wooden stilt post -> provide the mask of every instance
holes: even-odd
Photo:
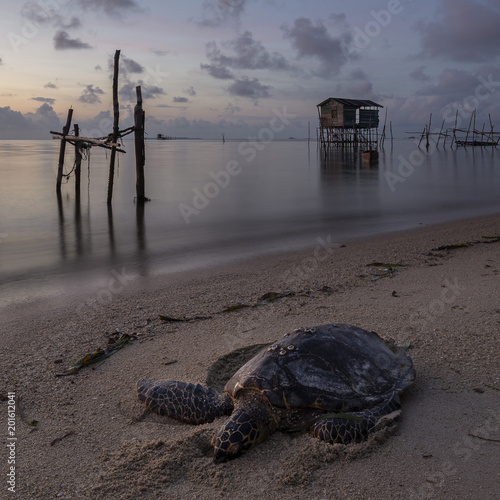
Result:
[[[145,112],[142,107],[142,97],[141,86],[136,86],[137,103],[134,110],[134,132],[135,144],[136,166],[136,194],[137,200],[140,204],[148,200],[145,195],[145,177],[144,173],[145,157],[144,129],[145,127]]]
[[[489,112],[489,119],[491,130],[491,136],[490,141],[491,139],[492,148],[495,144],[494,139],[494,135],[493,133],[494,129],[491,118],[491,114]]]
[[[444,126],[445,120],[444,118],[442,124],[438,137],[438,139],[436,147],[440,146],[439,145],[440,140],[442,135],[442,133]]]
[[[61,188],[63,172],[64,164],[66,141],[65,139],[61,139],[59,159],[58,166],[58,171],[57,175],[56,188],[57,193],[61,193]],[[64,136],[68,135],[71,124],[73,112],[72,108],[68,109],[67,121],[63,129]]]
[[[120,50],[116,50],[114,58],[113,94],[113,104],[114,118],[112,138],[112,142],[115,144],[119,136],[119,112],[118,89],[119,66]],[[113,147],[111,151],[110,165],[109,169],[108,188],[107,201],[108,205],[111,204],[113,191],[116,151],[116,147]]]
[[[469,125],[466,136],[464,147],[468,146],[467,145],[469,135],[471,126],[472,125],[473,117],[474,117],[472,113],[470,120]]]
[[[455,142],[456,144],[456,134],[458,118],[458,110],[457,108],[455,122],[453,131],[453,135],[451,147],[453,147],[453,143]]]
[[[75,192],[78,197],[80,193],[81,177],[81,168],[82,156],[80,146],[81,148],[81,142],[75,142]],[[75,137],[79,137],[79,125],[75,123],[74,127],[74,131]]]
[[[428,150],[430,146],[429,137],[431,132],[432,114],[431,112],[430,117],[429,124],[426,135],[426,149]]]

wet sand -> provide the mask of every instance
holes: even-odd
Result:
[[[338,241],[326,234],[320,235],[310,250],[263,257],[214,268],[132,281],[125,270],[104,290],[52,300],[18,304],[2,312],[0,395],[14,394],[19,404],[15,417],[15,487],[18,498],[109,499],[161,498],[178,499],[196,498],[373,499],[423,498],[496,499],[500,488],[499,461],[500,431],[500,366],[498,352],[500,333],[500,242],[488,237],[500,236],[500,216],[494,215],[356,241]],[[350,323],[372,331],[409,349],[418,377],[402,398],[402,414],[395,423],[377,432],[365,442],[346,446],[325,444],[307,434],[278,433],[237,460],[221,464],[212,463],[210,441],[221,420],[195,427],[151,414],[136,401],[135,383],[140,378],[171,379],[205,383],[217,359],[248,346],[272,342],[291,329],[331,322]],[[109,334],[118,331],[138,337],[104,361],[65,377],[57,376],[85,355],[107,345]],[[224,364],[215,364],[219,385],[242,361],[241,356],[229,356]],[[0,498],[11,498],[6,478],[8,454],[4,451],[1,463],[2,480]],[[0,401],[3,444],[7,444],[7,401]],[[221,312],[240,303],[262,305]],[[281,298],[266,302],[269,292],[284,294]],[[189,321],[165,322],[160,315]],[[458,248],[437,247],[474,242]]]

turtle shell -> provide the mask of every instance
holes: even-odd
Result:
[[[330,411],[360,411],[390,399],[401,392],[414,381],[415,375],[411,358],[401,350],[394,351],[375,333],[347,324],[327,324],[305,329],[298,329],[263,350],[239,369],[226,385],[225,390],[236,399],[244,390],[256,390],[263,394],[273,406],[286,409],[312,408]]]

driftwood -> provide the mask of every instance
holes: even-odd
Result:
[[[78,137],[70,135],[65,135],[61,133],[53,131],[50,131],[51,134],[53,134],[53,139],[60,139],[65,140],[71,143],[82,142],[87,142],[95,146],[102,147],[108,149],[116,148],[116,151],[126,153],[125,150],[120,149],[120,144],[116,143],[108,143],[103,141],[99,139],[90,138],[78,136]]]

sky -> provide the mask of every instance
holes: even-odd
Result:
[[[0,139],[50,139],[50,130],[61,130],[70,106],[74,109],[74,122],[79,124],[82,136],[100,137],[112,132],[112,69],[115,50],[121,50],[119,88],[121,129],[132,125],[136,85],[141,85],[147,119],[145,133],[154,138],[157,133],[185,137],[241,139],[256,136],[282,115],[286,116],[274,129],[276,137],[307,137],[309,125],[314,138],[318,124],[317,104],[329,97],[371,99],[383,106],[381,121],[391,122],[396,136],[422,131],[432,112],[432,128],[452,128],[458,115],[458,126],[467,127],[476,108],[476,128],[500,118],[500,0],[186,0],[182,1],[140,0],[0,0]]]

